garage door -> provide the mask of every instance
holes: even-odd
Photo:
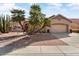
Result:
[[[54,33],[59,32],[67,32],[67,25],[52,25],[50,31],[51,32],[56,32]]]

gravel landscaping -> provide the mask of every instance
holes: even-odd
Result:
[[[48,34],[34,34],[36,35],[31,35],[32,43],[29,45],[34,46],[50,46],[63,45],[68,45],[66,43],[61,40],[57,39],[54,35]]]

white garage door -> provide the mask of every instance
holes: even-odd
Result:
[[[59,32],[67,32],[67,26],[65,25],[52,25],[50,31],[51,32],[56,32],[54,33]]]

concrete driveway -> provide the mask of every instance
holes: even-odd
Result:
[[[53,33],[55,34],[51,34],[57,37],[58,39],[63,41],[69,45],[70,46],[74,46],[79,47],[79,33]]]

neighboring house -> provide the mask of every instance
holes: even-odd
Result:
[[[12,22],[11,31],[13,32],[17,32],[22,31],[21,28],[21,27],[18,22]]]
[[[11,22],[11,31],[14,32],[18,32],[22,31],[22,29],[18,22]],[[20,22],[23,24],[23,25],[27,23],[28,23],[28,21],[26,17],[25,21]]]
[[[77,30],[79,30],[79,19],[70,19],[72,22],[71,27],[72,31]]]

